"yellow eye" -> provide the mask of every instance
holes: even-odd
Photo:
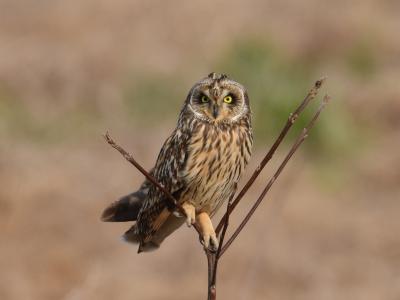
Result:
[[[233,99],[232,96],[227,95],[229,96],[225,96],[223,100],[224,102],[229,104],[232,103]]]
[[[209,98],[205,95],[202,95],[201,100],[202,103],[208,103],[209,102]]]

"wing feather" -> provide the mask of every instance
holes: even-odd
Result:
[[[185,184],[183,180],[179,175],[184,168],[186,162],[187,152],[187,139],[178,128],[171,135],[165,142],[158,156],[154,171],[154,176],[174,197],[179,197],[180,192]],[[155,186],[151,186],[149,190],[148,196],[144,202],[142,207],[139,212],[137,226],[138,234],[142,243],[148,242],[154,234],[162,225],[171,213],[173,208],[168,200]]]

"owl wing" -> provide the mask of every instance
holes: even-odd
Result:
[[[164,144],[158,156],[153,175],[157,181],[161,184],[179,201],[180,192],[184,189],[185,183],[180,174],[183,170],[186,163],[188,139],[179,129],[176,129]],[[145,243],[150,240],[154,234],[166,220],[174,208],[164,194],[156,186],[151,186],[149,190],[148,196],[144,202],[139,212],[136,230],[140,238],[141,243]]]
[[[107,222],[117,222],[136,221],[140,210],[144,202],[148,195],[149,190],[152,184],[149,180],[146,179],[137,191],[122,197],[118,200],[109,205],[102,213],[101,220]],[[153,176],[153,168],[149,173]]]

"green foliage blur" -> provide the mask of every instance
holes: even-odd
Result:
[[[28,107],[5,88],[0,88],[0,133],[12,135],[39,144],[59,143],[84,136],[88,138],[99,134],[99,130],[108,129],[117,122],[124,123],[124,127],[155,129],[162,127],[166,124],[174,126],[183,103],[192,84],[205,74],[185,73],[179,70],[174,74],[158,74],[138,71],[126,76],[120,86],[122,92],[121,105],[108,101],[101,110],[96,99],[88,97],[81,99],[68,109],[59,111],[55,110],[46,115],[33,113]],[[253,126],[255,134],[255,147],[260,150],[269,146],[278,135],[290,114],[303,99],[316,80],[326,74],[319,74],[321,58],[305,59],[301,57],[294,58],[277,47],[271,41],[255,39],[240,39],[228,46],[209,68],[209,72],[214,71],[227,74],[248,88],[253,115]],[[323,114],[303,148],[306,155],[314,161],[321,159],[335,164],[338,159],[345,161],[357,150],[354,145],[363,142],[362,124],[355,121],[346,108],[346,100],[332,84],[329,78],[319,95],[298,120],[285,143],[290,145],[316,110],[324,94],[329,91],[332,97],[332,102]],[[368,80],[375,69],[375,57],[368,44],[361,40],[344,55],[343,64],[357,77]],[[201,69],[195,65],[192,69]]]
[[[326,74],[317,74],[318,61],[294,59],[279,49],[274,48],[270,43],[251,40],[238,40],[225,51],[210,70],[227,74],[247,87],[252,108],[256,147],[271,143],[278,135],[290,114],[303,99],[316,80]],[[295,124],[295,128],[288,138],[288,142],[293,141],[316,110],[324,94],[329,90],[333,101],[325,112],[305,144],[306,153],[315,158],[328,159],[336,156],[345,157],[352,152],[352,141],[362,138],[362,133],[342,104],[346,100],[341,98],[341,94],[336,94],[328,80],[317,97]],[[177,118],[180,109],[190,85],[184,87],[180,80],[184,75],[170,77],[159,75],[147,76],[126,87],[125,96],[125,104],[131,120],[149,126],[157,126],[167,118]],[[351,64],[360,64],[351,60]]]

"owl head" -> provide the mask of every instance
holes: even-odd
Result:
[[[244,116],[250,113],[249,102],[246,89],[242,85],[222,74],[211,73],[205,78],[195,84],[190,91],[185,104],[187,111],[193,114],[194,117],[210,123],[226,122],[231,123],[239,120]]]

